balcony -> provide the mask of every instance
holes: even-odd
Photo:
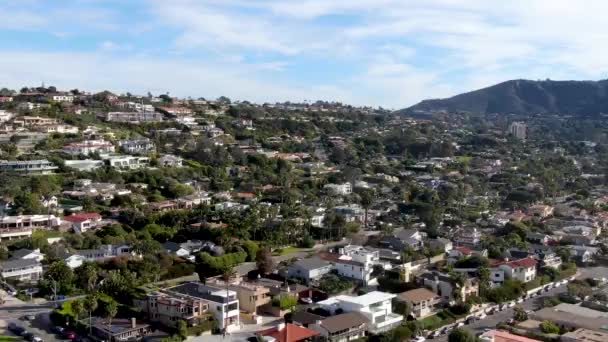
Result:
[[[370,324],[369,331],[373,333],[380,333],[391,329],[400,324],[403,320],[403,316],[398,314],[390,313],[385,316],[381,321],[377,320],[376,319],[376,323]]]

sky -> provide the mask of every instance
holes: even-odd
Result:
[[[23,86],[54,85],[60,89],[111,90],[118,93],[153,94],[214,98],[224,95],[236,100],[259,102],[323,100],[398,109],[428,98],[442,98],[512,79],[604,79],[608,69],[608,1],[598,0],[308,0],[0,0],[0,86],[18,89]]]

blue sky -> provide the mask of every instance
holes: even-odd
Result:
[[[62,88],[79,88],[95,91],[105,89],[143,94],[147,92],[212,98],[224,95],[237,99],[260,102],[269,101],[335,100],[353,104],[401,108],[426,98],[444,97],[514,78],[545,79],[602,79],[608,69],[608,38],[608,1],[522,0],[501,1],[483,0],[199,0],[7,0],[0,3],[0,86],[18,88],[24,85],[52,84]]]

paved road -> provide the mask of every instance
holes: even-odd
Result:
[[[486,329],[495,329],[499,323],[508,321],[509,319],[513,318],[514,312],[514,308],[508,308],[492,315],[488,315],[485,319],[473,322],[474,323],[464,326],[475,334],[482,332]],[[562,285],[558,287],[550,289],[548,292],[543,291],[542,295],[537,297],[532,298],[517,305],[527,311],[530,310],[535,311],[540,309],[542,303],[545,298],[554,297],[561,293],[567,292],[567,285]],[[447,341],[447,334],[434,339],[434,341],[445,342]],[[584,278],[589,277],[579,275],[579,278]],[[608,268],[605,269],[608,275]]]

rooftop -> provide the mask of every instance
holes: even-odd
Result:
[[[416,289],[403,292],[398,295],[399,298],[411,302],[418,302],[427,300],[431,300],[437,297],[437,294],[425,288],[420,288]]]
[[[485,333],[481,336],[492,337],[494,342],[541,342],[538,340],[512,334],[506,331],[498,330],[492,330]]]

